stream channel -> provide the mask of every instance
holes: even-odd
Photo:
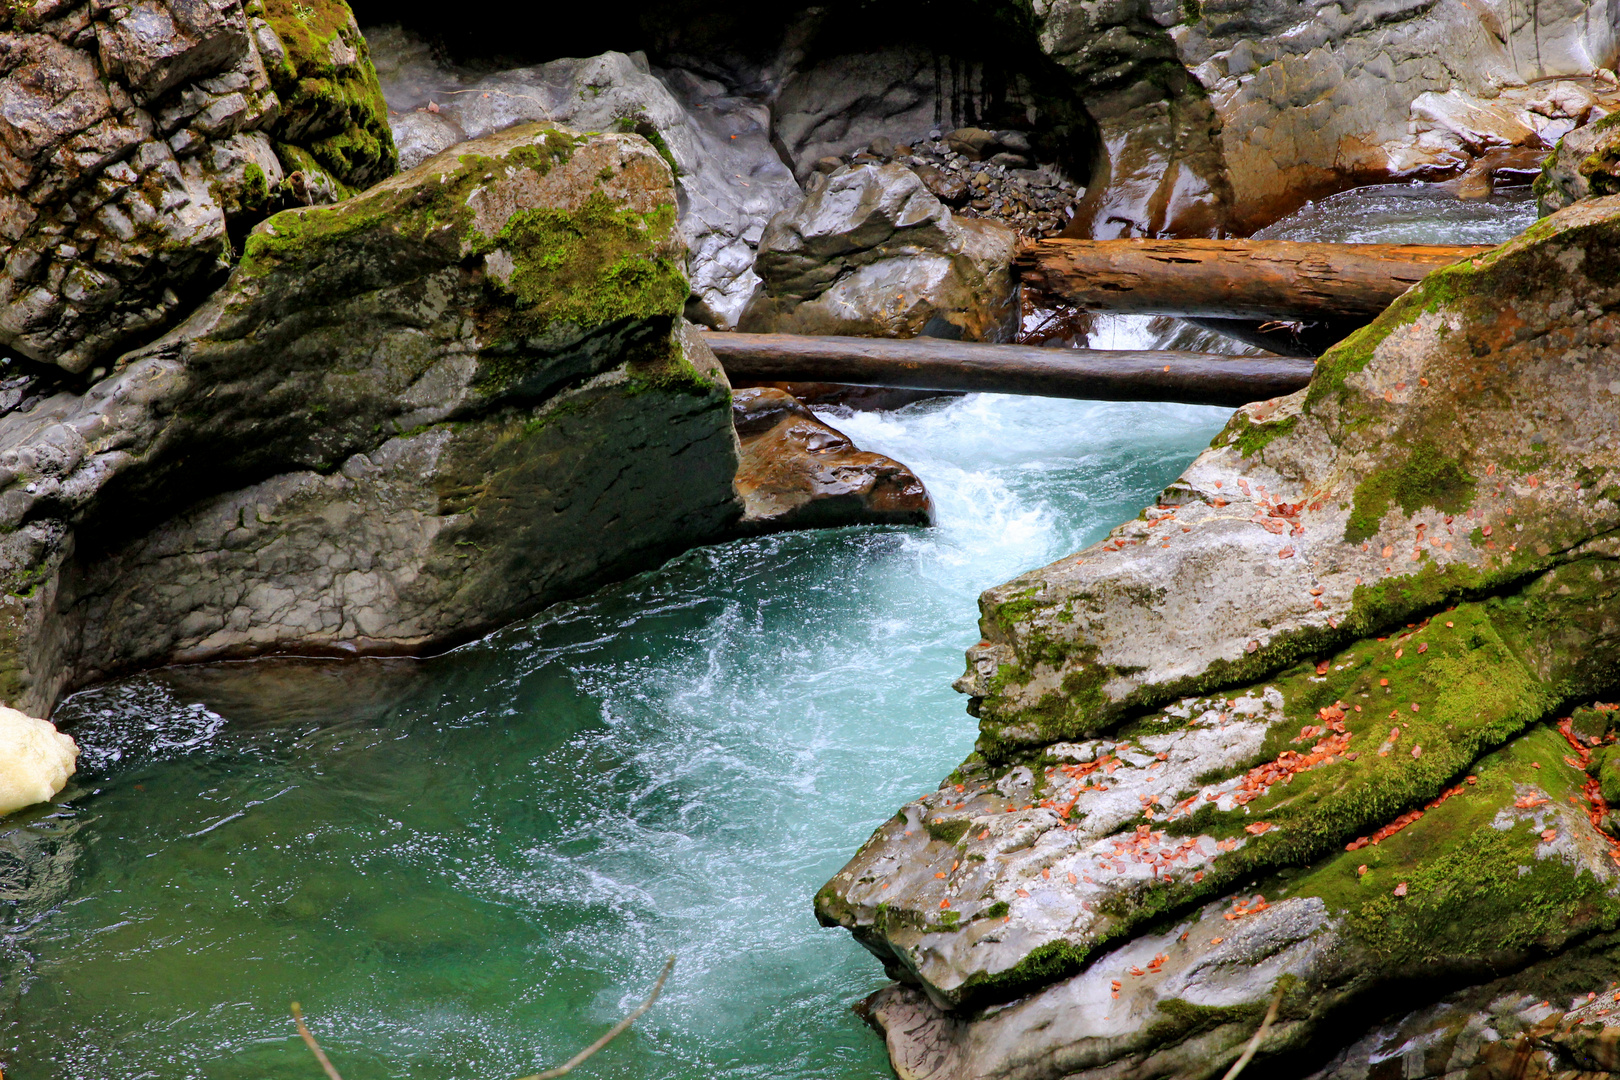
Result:
[[[810,899],[887,814],[933,786],[971,751],[976,726],[950,687],[975,632],[979,590],[1092,543],[1151,500],[1227,421],[1227,409],[975,395],[829,419],[865,448],[896,456],[923,477],[939,509],[934,529],[858,528],[778,535],[705,548],[430,661],[266,662],[172,669],[75,694],[56,716],[84,747],[78,775],[55,804],[9,818],[0,829],[0,1068],[10,1080],[318,1077],[319,1068],[294,1033],[287,1002],[297,998],[345,1080],[514,1077],[562,1062],[640,1001],[669,953],[679,962],[656,1009],[576,1075],[619,1078],[892,1077],[880,1040],[849,1009],[884,981],[879,965],[844,932],[816,926]],[[1339,241],[1497,243],[1526,227],[1535,213],[1524,191],[1464,204],[1433,188],[1387,187],[1353,191],[1304,209],[1264,236]],[[1163,339],[1163,322],[1104,317],[1092,337],[1098,347],[1148,347]]]

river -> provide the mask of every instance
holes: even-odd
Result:
[[[57,714],[85,749],[79,774],[56,804],[8,818],[0,829],[0,1066],[12,1080],[302,1078],[320,1075],[287,1016],[294,998],[347,1080],[513,1077],[561,1062],[636,1004],[670,953],[678,965],[657,1008],[577,1075],[621,1077],[890,1077],[881,1043],[849,1006],[884,982],[879,965],[842,931],[817,927],[810,898],[887,814],[936,783],[971,750],[975,726],[950,686],[976,633],[978,591],[1096,540],[1170,482],[1226,421],[1226,409],[974,395],[831,419],[860,445],[906,461],[933,492],[940,520],[934,529],[860,528],[790,534],[708,547],[430,661],[267,662],[169,670],[78,693]],[[1466,205],[1428,188],[1355,191],[1307,208],[1267,234],[1309,239],[1469,243],[1501,241],[1534,219],[1522,193]],[[1149,344],[1156,329],[1145,319],[1106,319],[1093,339],[1114,347]]]

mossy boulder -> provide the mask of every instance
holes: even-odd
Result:
[[[343,196],[365,188],[397,171],[398,158],[388,121],[387,107],[363,37],[347,2],[339,0],[251,0],[248,11],[258,16],[257,41],[269,78],[282,106],[274,131],[277,152],[287,173],[320,170],[337,183]]]
[[[886,822],[815,899],[821,921],[850,929],[903,985],[871,1003],[902,1077],[1207,1077],[1227,1068],[1280,991],[1280,1016],[1263,1052],[1322,1054],[1360,1037],[1341,1018],[1377,1016],[1384,996],[1442,980],[1487,981],[1620,928],[1620,841],[1615,838],[1612,706],[1598,703],[1620,685],[1620,437],[1619,196],[1581,201],[1486,256],[1438,271],[1323,358],[1305,391],[1245,408],[1152,507],[1096,545],[983,594],[981,633],[961,682],[982,725],[976,753],[940,787]]]
[[[719,365],[679,316],[686,297],[670,170],[655,148],[635,134],[582,135],[545,125],[524,125],[460,147],[337,205],[283,211],[256,228],[228,282],[192,318],[156,344],[120,358],[117,372],[82,395],[62,394],[6,418],[0,436],[0,506],[4,506],[5,698],[42,713],[65,686],[169,660],[279,652],[380,653],[440,649],[545,604],[727,532],[740,514],[729,390]]]

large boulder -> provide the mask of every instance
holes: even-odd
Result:
[[[362,186],[393,172],[393,151],[363,41],[343,0],[274,0],[150,1],[108,6],[83,0],[39,0],[0,9],[0,347],[78,373],[109,364],[123,350],[151,340],[188,313],[229,268],[234,240],[276,206]]]
[[[1414,1003],[1410,988],[1461,978],[1483,982],[1620,928],[1620,844],[1608,803],[1612,706],[1582,711],[1555,728],[1543,721],[1620,683],[1620,542],[1620,272],[1620,196],[1579,202],[1490,254],[1438,271],[1322,358],[1307,390],[1245,408],[1153,506],[1094,546],[983,594],[981,634],[960,684],[982,724],[977,751],[939,790],[904,807],[816,897],[821,919],[850,929],[904,985],[872,1003],[903,1076],[1206,1077],[1235,1061],[1275,994],[1282,1009],[1265,1054],[1348,1045],[1362,1034],[1341,1020]]]
[[[803,201],[773,218],[761,240],[755,268],[762,285],[739,322],[743,331],[905,337],[921,334],[972,340],[1003,341],[1015,330],[1017,314],[1011,270],[1017,235],[999,223],[953,215],[914,171],[899,164],[843,166],[815,184]]]
[[[581,135],[546,125],[521,125],[435,158],[338,205],[282,212],[254,229],[227,284],[176,331],[120,359],[116,373],[81,394],[61,393],[0,419],[0,578],[4,578],[3,697],[39,713],[66,687],[149,664],[270,652],[415,652],[447,646],[542,605],[729,531],[742,509],[731,485],[738,458],[723,371],[679,316],[687,295],[670,168],[652,145],[636,134]]]
[[[466,138],[478,138],[519,122],[550,121],[580,130],[635,131],[653,140],[675,171],[680,198],[680,232],[689,252],[689,273],[698,308],[693,315],[716,327],[733,327],[758,281],[752,270],[755,248],[769,219],[800,196],[799,187],[772,144],[769,109],[762,100],[729,92],[722,84],[681,69],[654,73],[644,55],[614,52],[473,76],[438,64],[419,40],[395,28],[374,33],[374,45],[405,162],[410,165]]]
[[[72,738],[60,732],[48,721],[29,716],[14,709],[0,707],[0,816],[49,800],[63,789],[75,771],[79,749]]]

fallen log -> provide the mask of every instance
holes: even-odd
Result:
[[[1345,244],[1260,240],[1090,240],[1050,239],[1024,244],[1014,262],[1023,285],[1087,311],[1253,320],[1298,320],[1360,324],[1370,321],[1404,291],[1435,269],[1494,249],[1476,246]]]
[[[971,343],[923,337],[903,339],[706,332],[702,335],[732,379],[765,382],[824,382],[962,392],[990,392],[1094,400],[1151,400],[1236,407],[1245,403],[1289,394],[1307,384],[1314,366],[1312,360],[1277,356],[1252,357],[1160,350],[1085,350]]]

